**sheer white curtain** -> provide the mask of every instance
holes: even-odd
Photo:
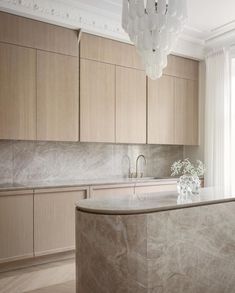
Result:
[[[206,90],[205,113],[205,163],[206,167],[205,182],[206,186],[216,186],[225,187],[226,191],[231,191],[232,177],[232,169],[231,136],[231,129],[232,125],[231,120],[231,90],[230,86],[231,76],[230,55],[227,50],[224,49],[207,56],[206,63]]]

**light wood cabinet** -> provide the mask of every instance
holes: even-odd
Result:
[[[180,78],[192,80],[198,80],[199,76],[199,62],[195,60],[190,59],[172,55],[168,55],[168,64],[166,68],[164,70],[164,75],[168,75]]]
[[[40,140],[63,141],[78,141],[78,58],[54,53],[39,51],[37,53],[37,139]]]
[[[174,144],[175,140],[175,84],[175,78],[171,76],[164,76],[159,79],[155,81],[148,79],[148,144]]]
[[[0,43],[0,139],[36,140],[36,52],[35,50],[8,44]]]
[[[83,33],[81,40],[80,52],[81,58],[83,58],[97,61],[111,64],[138,69],[144,69],[144,67],[139,54],[134,46],[126,43],[115,41],[110,39],[92,35],[90,34]]]
[[[146,81],[145,72],[129,68],[121,67],[117,66],[116,69],[116,143],[146,143]]]
[[[129,196],[133,196],[134,194],[134,184],[116,184],[112,185],[104,185],[92,186],[90,189],[90,197],[96,199],[102,200],[107,199],[124,199],[128,197]]]
[[[199,135],[198,132],[198,114],[199,109],[198,88],[198,81],[194,80],[185,79],[164,75],[161,79],[154,81],[148,80],[148,143],[153,144],[164,144],[187,145],[198,145],[199,141],[198,140]]]
[[[147,183],[137,184],[135,187],[135,194],[146,194],[169,191],[170,192],[175,192],[177,191],[177,187],[176,180],[175,182],[171,182],[163,184],[155,183]]]
[[[35,190],[34,207],[34,247],[36,256],[41,255],[60,252],[75,249],[75,204],[79,199],[83,199],[87,197],[87,188],[57,188],[59,189]]]
[[[95,61],[89,60],[81,59],[80,68],[81,75],[80,82],[80,126],[80,141],[85,142],[85,141],[92,142],[115,142],[115,66]]]
[[[37,49],[58,53],[74,56],[78,56],[78,35],[77,31],[62,27],[34,20],[27,18],[10,14],[4,12],[0,12],[0,41],[4,42]]]
[[[198,82],[196,81],[177,78],[175,80],[175,144],[192,145],[197,145],[198,143],[198,102],[199,104],[198,97]]]
[[[94,199],[104,200],[109,199],[126,199],[129,197],[133,197],[136,195],[147,194],[161,192],[169,191],[170,192],[176,192],[177,190],[177,184],[176,180],[171,180],[173,181],[165,182],[139,182],[131,184],[123,184],[103,185],[91,186],[90,189],[90,197]]]
[[[34,256],[33,255],[33,191],[31,190],[24,191],[0,192],[0,263]]]

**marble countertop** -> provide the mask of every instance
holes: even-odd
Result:
[[[178,179],[172,178],[162,178],[146,177],[144,178],[108,178],[98,179],[76,180],[77,179],[72,180],[58,181],[59,180],[49,181],[35,181],[7,183],[0,183],[0,191],[11,191],[15,190],[36,189],[50,188],[65,187],[76,187],[87,186],[102,185],[125,184],[151,183],[152,182],[156,184],[158,183],[158,182],[162,184],[164,182],[168,183],[170,182],[174,182]]]
[[[115,215],[120,214],[120,215],[127,214],[139,214],[162,211],[191,207],[205,205],[235,201],[235,195],[230,195],[225,193],[222,189],[210,188],[202,188],[199,195],[197,195],[186,198],[179,197],[176,192],[161,192],[142,195],[129,196],[127,199],[119,199],[99,200],[91,199],[81,200],[77,202],[77,209],[86,212],[98,214],[113,214]]]

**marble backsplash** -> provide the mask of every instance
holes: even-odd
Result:
[[[135,163],[136,157],[140,154],[146,155],[147,167],[139,166],[144,169],[144,175],[148,176],[165,177],[170,175],[170,165],[176,160],[183,158],[183,146],[141,145],[124,145],[89,143],[72,143],[50,142],[12,141],[0,141],[0,183],[11,182],[42,181],[79,179],[95,179],[121,177],[127,177],[129,169],[128,157],[130,158],[131,166],[131,170],[135,172]]]

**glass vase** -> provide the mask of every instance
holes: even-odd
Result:
[[[201,182],[198,176],[186,175],[182,175],[179,179],[177,183],[177,189],[179,194],[184,196],[193,195],[198,195],[200,191],[201,183]]]

